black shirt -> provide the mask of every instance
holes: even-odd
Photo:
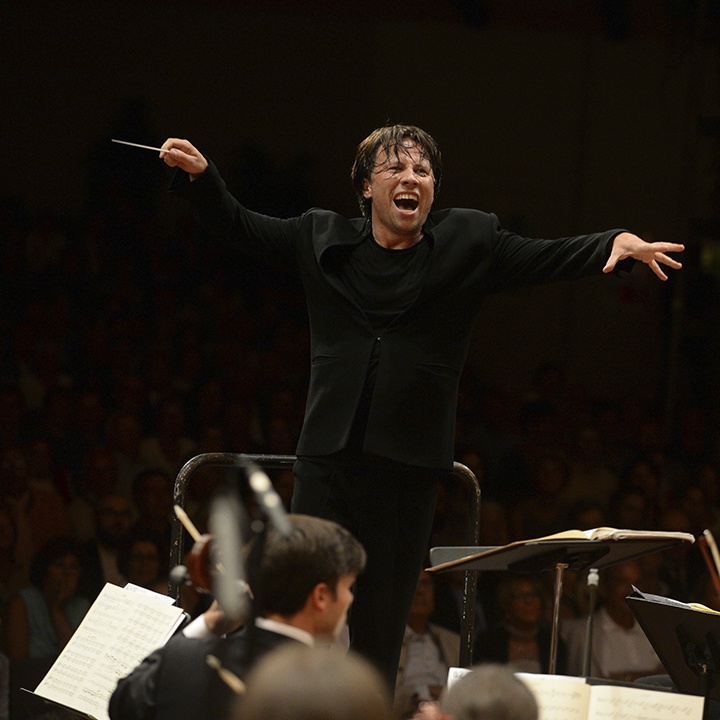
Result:
[[[381,247],[372,236],[368,235],[348,256],[341,273],[341,279],[349,293],[366,314],[375,332],[380,333],[390,325],[396,317],[412,305],[419,293],[427,268],[430,256],[430,245],[427,235],[411,247],[397,250]]]
[[[374,388],[383,332],[415,301],[420,291],[430,258],[431,246],[428,236],[424,235],[419,242],[408,248],[395,250],[381,247],[369,233],[363,241],[349,253],[338,274],[350,295],[365,313],[377,337],[368,366],[365,383],[346,448],[336,457],[353,465],[357,464],[363,452],[363,442],[372,395]]]

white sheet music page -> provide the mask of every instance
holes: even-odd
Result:
[[[56,661],[35,690],[35,694],[101,720],[108,720],[108,703],[119,679],[127,675],[148,655],[167,641],[183,620],[182,609],[146,594],[127,590],[108,583],[93,604],[80,625]]]
[[[568,676],[526,673],[516,673],[516,677],[523,681],[534,695],[538,706],[540,720],[586,720],[591,688],[583,678]]]
[[[538,702],[540,720],[702,720],[704,704],[702,697],[617,685],[588,685],[583,678],[567,676],[525,673],[515,673],[528,687]]]
[[[624,720],[628,718],[635,720],[703,720],[704,698],[698,696],[613,685],[595,685],[592,689],[588,717],[594,720]]]

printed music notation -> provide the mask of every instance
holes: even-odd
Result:
[[[61,654],[35,690],[35,694],[100,720],[106,720],[109,699],[118,681],[138,665],[146,656],[166,642],[182,621],[183,613],[181,609],[167,603],[167,598],[137,592],[107,584],[89,610],[82,622]]]
[[[692,720],[702,717],[704,702],[702,697],[676,694],[615,686],[595,686],[588,710],[588,717],[597,720]]]
[[[702,720],[704,701],[703,697],[615,685],[587,685],[583,678],[525,673],[518,673],[518,677],[528,686],[538,702],[540,720]]]
[[[616,685],[588,685],[583,678],[567,676],[526,673],[516,673],[517,677],[524,682],[534,695],[539,709],[539,720],[703,720],[704,699],[698,696],[666,692]],[[450,668],[448,676],[449,688],[461,677],[471,671],[465,668]]]
[[[521,673],[517,676],[527,685],[535,697],[540,711],[539,716],[540,720],[588,720],[588,706],[592,687],[581,678],[547,675],[537,675],[530,673]]]

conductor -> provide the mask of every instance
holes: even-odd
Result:
[[[214,237],[233,240],[241,251],[263,262],[278,262],[303,281],[311,330],[311,373],[304,421],[297,448],[296,482],[291,511],[332,519],[349,529],[368,550],[367,570],[358,580],[350,620],[351,647],[370,658],[393,686],[406,621],[431,530],[438,478],[452,469],[455,419],[458,387],[474,324],[484,297],[499,290],[613,272],[622,261],[640,260],[664,281],[663,265],[677,270],[682,265],[667,254],[684,250],[681,244],[645,241],[621,229],[553,240],[526,238],[503,229],[495,215],[472,209],[432,209],[442,176],[441,152],[432,136],[411,125],[391,125],[374,130],[358,147],[351,174],[363,218],[349,219],[319,208],[290,219],[270,218],[247,209],[229,193],[214,164],[185,139],[169,138],[159,155],[169,166],[178,168],[170,189],[189,200],[202,226]]]

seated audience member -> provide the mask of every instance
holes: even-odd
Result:
[[[644,516],[643,520],[649,528],[654,528],[662,511],[673,504],[672,491],[668,486],[667,466],[664,473],[662,466],[649,454],[643,454],[634,458],[629,462],[622,475],[620,486],[623,492],[637,492],[645,498]]]
[[[395,691],[395,706],[394,711],[397,716],[408,716],[416,710],[420,702],[431,700],[437,700],[447,680],[448,668],[459,665],[460,635],[429,622],[434,608],[434,596],[435,588],[434,577],[425,570],[420,576],[406,626],[400,658]]]
[[[81,592],[92,604],[107,582],[123,587],[127,581],[126,577],[118,568],[118,556],[120,544],[127,535],[132,522],[133,514],[130,502],[125,496],[115,493],[110,493],[99,498],[94,508],[96,535],[83,546],[83,571],[81,585]]]
[[[11,511],[7,505],[0,501],[0,623],[4,617],[7,604],[14,594],[29,583],[28,567],[18,559],[16,550],[17,546],[17,529]]]
[[[333,522],[302,515],[289,515],[292,531],[289,537],[281,537],[273,527],[254,541],[247,557],[247,579],[253,593],[252,608],[255,620],[225,638],[216,636],[231,630],[232,626],[215,605],[164,646],[149,656],[129,675],[120,681],[110,700],[109,713],[111,720],[176,720],[226,717],[234,696],[233,691],[207,663],[208,654],[217,657],[226,670],[244,680],[251,666],[266,653],[284,643],[297,642],[311,645],[317,640],[332,642],[345,624],[347,612],[353,598],[351,588],[366,562],[365,551],[349,532]]]
[[[168,576],[169,554],[164,557],[162,545],[156,534],[147,530],[136,529],[131,531],[119,542],[117,556],[117,568],[122,577],[129,583],[148,589],[161,594],[168,594]]]
[[[460,635],[462,630],[462,624],[465,588],[465,572],[461,570],[449,570],[433,576],[435,581],[434,596],[435,594],[434,610],[430,619],[433,624],[441,627]],[[480,598],[480,589],[478,588],[473,619],[473,639],[487,628],[487,622],[485,608]],[[494,573],[482,575],[483,586],[488,585],[492,586],[489,580]]]
[[[638,586],[642,575],[642,569],[637,561],[628,561],[601,570],[598,591],[600,606],[594,615],[589,672],[592,677],[629,681],[642,677],[658,674],[663,669],[660,661],[650,643],[635,618],[625,598],[632,592],[632,585]],[[581,676],[583,670],[586,642],[587,618],[579,618],[566,621],[561,626],[561,631],[566,641],[568,650],[568,674]]]
[[[561,455],[545,454],[527,463],[528,492],[512,507],[510,515],[511,535],[514,540],[523,540],[541,537],[564,530],[564,510],[559,500],[560,496],[568,481],[568,468]]]
[[[699,579],[692,592],[692,602],[701,604],[720,613],[720,593],[715,586],[713,577],[708,572],[703,578]]]
[[[237,699],[231,720],[390,720],[391,716],[389,695],[383,678],[369,662],[355,654],[342,654],[338,651],[309,647],[294,643],[285,645],[267,654],[248,675],[246,692]]]
[[[607,526],[608,523],[606,506],[594,501],[581,501],[568,508],[564,522],[565,529],[569,530],[573,529],[586,530]]]
[[[613,497],[609,505],[608,513],[610,525],[615,528],[634,529],[646,529],[650,527],[648,520],[648,507],[651,501],[643,492],[635,488],[623,485]]]
[[[0,720],[9,720],[9,699],[10,677],[10,665],[7,656],[0,652]]]
[[[0,498],[10,509],[17,532],[16,557],[29,567],[32,557],[45,543],[54,538],[71,536],[72,529],[64,500],[55,489],[45,485],[31,484],[28,477],[25,448],[11,447],[3,450],[0,454]]]
[[[156,410],[154,434],[142,440],[139,447],[139,459],[147,466],[161,468],[170,478],[174,478],[187,460],[195,453],[196,445],[194,441],[185,435],[186,415],[183,400],[180,396],[161,397]]]
[[[171,523],[173,512],[173,482],[170,476],[162,470],[155,468],[140,473],[133,479],[132,498],[137,519],[131,528],[132,532],[138,531],[154,533],[162,544],[161,555],[168,558],[170,553]]]
[[[3,627],[3,644],[10,661],[58,656],[82,620],[89,607],[88,601],[77,592],[81,571],[81,553],[75,540],[60,538],[48,542],[34,557],[30,571],[31,585],[21,590],[10,601]]]
[[[108,422],[107,438],[108,446],[112,453],[117,473],[117,483],[116,490],[129,498],[132,492],[132,483],[134,478],[143,471],[149,469],[148,464],[141,459],[139,449],[142,438],[141,423],[137,414],[130,411],[118,411],[111,416]]]
[[[606,508],[619,484],[618,476],[607,466],[599,427],[591,423],[584,423],[575,430],[571,445],[568,461],[568,481],[559,498],[562,505],[568,508],[580,503],[595,503]]]
[[[444,691],[439,703],[425,703],[414,717],[414,720],[538,720],[539,712],[537,703],[531,691],[515,675],[511,669],[497,664],[484,664],[473,668],[470,672],[458,679],[448,690]]]
[[[498,621],[477,638],[474,648],[473,659],[475,663],[490,662],[511,665],[515,671],[542,673],[549,673],[552,627],[546,619],[545,600],[539,581],[531,575],[506,573],[498,585],[497,594]],[[560,674],[565,674],[567,661],[565,643],[558,642],[556,671]]]
[[[88,449],[81,462],[81,472],[74,482],[75,490],[74,496],[67,504],[73,528],[73,535],[81,542],[87,542],[94,536],[96,529],[96,522],[95,507],[99,499],[107,494],[115,492],[117,485],[117,474],[115,462],[111,451],[102,445],[97,445]]]
[[[683,602],[693,602],[697,600],[693,594],[694,587],[699,579],[707,576],[707,569],[702,553],[698,544],[692,544],[683,542],[675,545],[662,552],[656,554],[660,557],[659,578],[663,586],[661,592],[655,593]],[[685,511],[675,505],[667,508],[660,517],[657,526],[659,530],[668,530],[692,533],[692,527]],[[654,592],[649,587],[646,592]]]

